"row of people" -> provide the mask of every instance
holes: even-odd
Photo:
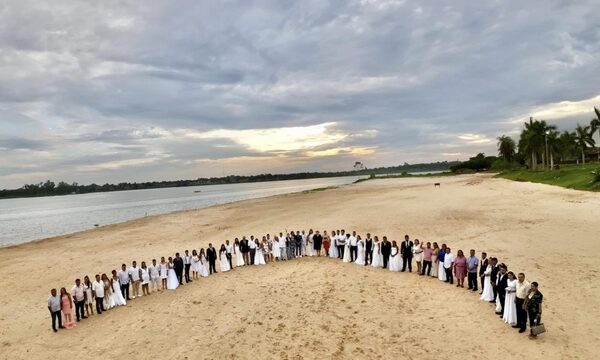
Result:
[[[453,285],[456,278],[457,287],[464,288],[464,281],[467,277],[469,291],[478,291],[478,275],[481,280],[481,299],[497,303],[496,311],[503,319],[521,332],[525,332],[528,312],[531,325],[540,323],[543,296],[539,291],[535,282],[528,284],[521,272],[517,278],[504,264],[497,265],[497,258],[487,259],[486,253],[482,253],[481,265],[473,249],[467,259],[460,249],[455,256],[444,243],[440,248],[437,243],[421,243],[417,238],[413,243],[407,234],[400,245],[395,241],[389,241],[385,235],[380,242],[378,237],[368,233],[364,240],[355,232],[347,233],[343,230],[332,231],[330,236],[325,230],[322,234],[311,229],[306,233],[302,231],[280,233],[272,238],[269,234],[263,236],[261,241],[254,237],[237,239],[231,245],[228,239],[217,251],[210,243],[208,249],[192,250],[191,256],[187,249],[183,257],[178,253],[167,261],[163,256],[158,264],[154,258],[151,265],[147,267],[144,261],[139,268],[135,260],[129,269],[124,263],[120,272],[113,270],[111,279],[105,274],[96,274],[94,283],[85,275],[83,283],[77,278],[70,293],[63,287],[59,296],[53,288],[48,303],[54,331],[58,322],[59,328],[74,328],[73,311],[77,322],[94,314],[94,302],[98,314],[116,306],[126,305],[127,301],[151,293],[150,286],[153,291],[174,290],[180,285],[217,272],[215,263],[219,260],[220,272],[226,272],[236,267],[248,265],[263,265],[271,261],[283,261],[304,256],[321,256],[323,250],[325,256],[342,259],[343,262],[353,262],[359,265],[379,267],[398,272],[411,271],[414,259],[419,276],[432,276]]]

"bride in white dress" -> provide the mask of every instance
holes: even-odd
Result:
[[[380,252],[380,244],[379,240],[377,236],[376,235],[373,241],[373,248],[372,261],[371,265],[374,267],[379,268],[383,266],[382,260]]]
[[[266,265],[266,262],[265,262],[263,253],[264,249],[263,245],[257,240],[255,240],[256,246],[255,254],[254,259],[254,265]]]
[[[440,256],[445,256],[446,249],[446,245],[442,243],[442,246],[440,250],[439,249],[438,260],[439,260],[438,265],[438,279],[442,281],[446,281],[446,273],[445,271],[443,259],[440,258]],[[444,255],[439,255],[442,254]]]
[[[485,283],[482,294],[480,298],[481,300],[488,301],[493,301],[494,299],[494,294],[492,285],[491,280],[492,265],[488,264],[485,271],[484,272],[484,283]]]
[[[516,285],[517,281],[513,272],[508,272],[508,277],[506,290],[505,303],[503,315],[503,321],[511,325],[515,325],[517,322],[517,316],[515,300],[516,298]]]
[[[200,251],[199,257],[198,270],[200,276],[203,277],[207,277],[209,276],[209,272],[207,268],[208,263],[205,254],[203,247]]]
[[[240,250],[239,242],[240,241],[236,239],[234,244],[235,260],[233,261],[232,262],[236,264],[237,267],[243,266],[245,265],[243,257],[243,255]]]
[[[110,309],[116,306],[114,301],[112,283],[110,279],[108,278],[106,274],[102,274],[101,278],[105,288],[105,294],[104,301],[103,299],[105,309]]]
[[[347,263],[350,262],[351,262],[351,257],[349,243],[348,241],[344,246],[344,251],[343,262]]]
[[[398,247],[396,241],[392,241],[392,247],[388,266],[390,271],[395,272],[399,272],[401,269],[401,256],[400,256]]]
[[[167,289],[171,290],[175,290],[179,286],[179,282],[176,275],[173,264],[172,259],[172,257],[169,257],[168,269],[167,274]]]
[[[330,237],[330,245],[329,256],[332,258],[338,258],[339,256],[338,250],[336,242],[338,236],[337,236],[335,231],[332,231]]]
[[[220,256],[219,254],[220,262],[220,268],[221,272],[226,272],[230,270],[231,270],[230,267],[229,262],[226,255],[227,254],[226,251],[225,245],[222,245],[220,251]]]
[[[113,296],[115,306],[122,306],[126,305],[126,301],[122,294],[119,283],[118,278],[115,271],[112,278]]]
[[[355,264],[361,265],[365,266],[365,253],[364,242],[358,235],[357,250],[357,257],[355,261]]]

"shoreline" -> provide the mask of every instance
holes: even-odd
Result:
[[[445,338],[448,357],[463,355],[465,337],[480,356],[489,357],[503,351],[510,357],[524,354],[531,359],[589,357],[594,353],[594,339],[599,336],[598,317],[587,310],[600,295],[598,287],[589,286],[600,273],[593,270],[600,248],[596,241],[595,219],[600,215],[600,198],[589,193],[499,179],[486,175],[464,175],[443,178],[441,188],[433,188],[432,178],[380,179],[326,191],[285,194],[143,218],[82,232],[0,249],[0,270],[4,275],[4,291],[0,296],[0,316],[3,353],[34,359],[45,358],[49,349],[66,356],[83,354],[79,344],[86,343],[86,353],[96,356],[142,358],[172,354],[173,349],[164,346],[184,332],[194,344],[210,343],[220,351],[210,356],[279,358],[281,349],[263,335],[275,331],[281,343],[289,343],[286,354],[349,358],[363,351],[375,357],[405,356],[409,353],[428,360],[437,356],[420,345],[428,338]],[[124,311],[114,311],[86,320],[78,330],[52,333],[48,313],[44,306],[49,286],[71,286],[72,279],[118,268],[120,264],[172,255],[173,251],[206,247],[208,241],[218,245],[228,238],[281,232],[285,229],[348,229],[398,240],[406,233],[419,240],[450,244],[453,250],[475,248],[478,256],[482,250],[508,264],[510,271],[526,271],[527,279],[539,281],[545,297],[544,320],[549,331],[533,343],[497,319],[485,303],[469,299],[454,289],[441,292],[442,284],[421,281],[419,276],[403,276],[383,270],[347,272],[339,263],[327,261],[297,261],[282,267],[277,263],[199,280],[203,285],[186,287],[164,296],[137,299]],[[237,334],[257,340],[232,344],[226,334]],[[581,307],[570,306],[573,292],[580,294]],[[290,322],[288,317],[307,319],[307,324]],[[456,331],[447,331],[466,321],[470,323]],[[489,341],[489,333],[499,334],[498,341]],[[150,343],[144,336],[148,331],[155,335]],[[310,343],[291,341],[298,335]],[[116,337],[126,342],[105,342]],[[568,265],[570,272],[555,271]],[[199,321],[188,322],[190,315]],[[583,248],[589,256],[580,256]],[[28,277],[21,276],[25,267]],[[101,341],[90,342],[90,336]]]

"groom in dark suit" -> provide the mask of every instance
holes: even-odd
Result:
[[[217,273],[216,268],[216,264],[217,254],[216,250],[213,246],[212,243],[209,243],[209,246],[206,252],[206,256],[209,263],[209,266],[210,274]]]
[[[240,242],[239,248],[244,260],[244,265],[250,265],[250,260],[249,253],[250,249],[249,246],[249,242],[246,238],[245,235]]]
[[[497,295],[500,301],[502,309],[500,312],[495,313],[503,317],[503,313],[505,302],[506,290],[508,277],[507,274],[507,266],[503,263],[498,266],[499,270],[496,287],[497,291]]]
[[[183,275],[184,263],[182,258],[181,258],[179,253],[176,253],[175,257],[173,260],[174,269],[178,280],[180,285],[183,285],[182,281]]]
[[[409,272],[412,272],[412,268],[413,246],[413,242],[409,240],[409,236],[405,234],[405,240],[402,242],[400,252],[402,256],[403,262],[403,266],[401,271],[404,272],[406,269],[407,264],[408,264]]]
[[[366,266],[372,263],[373,251],[373,240],[370,233],[367,233],[367,236],[365,242],[365,266]]]
[[[380,249],[382,257],[383,263],[383,268],[387,268],[388,267],[388,263],[391,253],[392,244],[388,241],[386,236],[383,236],[383,239],[381,245],[381,249]]]

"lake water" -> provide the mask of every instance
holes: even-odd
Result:
[[[10,199],[0,200],[0,246],[13,245],[50,237],[68,234],[94,228],[96,223],[101,226],[118,223],[147,216],[169,213],[177,211],[201,208],[243,200],[297,192],[325,187],[349,184],[362,177],[338,177],[327,178],[236,184],[137,190],[45,197]]]

